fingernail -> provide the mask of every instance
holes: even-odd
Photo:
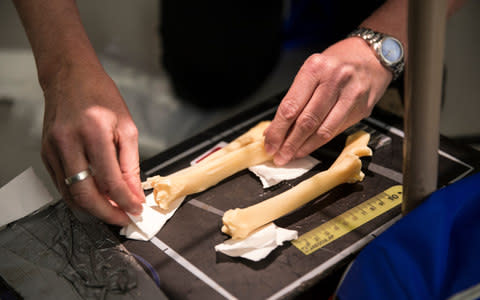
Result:
[[[143,206],[141,205],[137,205],[139,206],[135,206],[134,208],[131,208],[133,209],[129,212],[134,215],[139,215],[141,214],[143,210]]]
[[[144,192],[143,194],[143,190],[140,196],[141,203],[146,203],[146,198]]]
[[[284,155],[280,154],[276,156],[275,155],[274,161],[275,165],[280,166],[282,166],[286,164],[290,159],[289,157],[285,157]]]
[[[295,158],[302,158],[306,156],[307,154],[303,152],[298,152],[295,154]]]

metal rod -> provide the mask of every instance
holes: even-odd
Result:
[[[403,183],[404,199],[402,205],[402,211],[404,215],[411,211],[424,201],[426,197],[437,189],[439,132],[439,126],[442,90],[442,82],[445,46],[446,18],[447,7],[446,0],[408,0],[408,51],[405,88],[405,134],[403,154]]]

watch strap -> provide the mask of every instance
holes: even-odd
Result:
[[[383,57],[377,52],[382,50],[375,46],[383,39],[388,36],[386,34],[378,32],[368,28],[364,28],[360,27],[351,32],[347,37],[360,37],[366,41],[374,50],[378,59],[382,64],[384,66],[392,72],[393,76],[393,80],[395,80],[400,76],[404,69],[404,61],[403,56],[400,61],[394,64],[389,64],[381,58]]]

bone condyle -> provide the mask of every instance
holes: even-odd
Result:
[[[230,235],[234,239],[242,239],[247,237],[251,233],[261,227],[291,212],[337,186],[344,183],[354,183],[363,180],[364,175],[361,169],[362,163],[359,157],[368,156],[372,155],[371,149],[367,146],[370,138],[369,134],[363,131],[359,131],[347,137],[346,144],[343,150],[335,161],[328,170],[319,173],[304,181],[283,193],[246,208],[238,208],[226,211],[222,219],[223,223],[222,232]]]

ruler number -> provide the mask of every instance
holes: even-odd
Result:
[[[388,199],[392,201],[394,201],[400,198],[399,197],[397,194],[391,194],[393,195],[388,195],[387,198]]]

